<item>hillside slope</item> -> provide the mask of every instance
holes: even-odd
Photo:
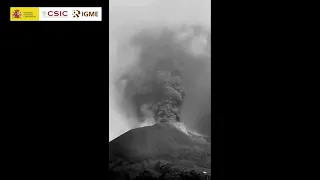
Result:
[[[171,123],[158,123],[154,125],[131,130],[115,139],[109,143],[109,171],[119,175],[127,174],[127,179],[137,178],[142,173],[149,174],[150,176],[159,178],[165,176],[166,173],[175,172],[178,174],[182,174],[185,172],[191,172],[201,174],[205,171],[210,175],[211,159],[211,143],[205,140],[206,138],[202,137],[199,135],[188,135],[188,132],[184,132],[182,131]]]

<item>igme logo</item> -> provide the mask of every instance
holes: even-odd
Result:
[[[98,17],[98,11],[86,11],[74,10],[73,13],[73,18],[86,17]]]
[[[73,14],[74,19],[75,17],[79,17],[81,13],[79,10],[75,10],[74,9]]]

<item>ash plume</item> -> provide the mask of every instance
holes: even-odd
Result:
[[[211,103],[211,71],[210,66],[211,58],[210,7],[210,1],[206,0],[201,1],[191,0],[139,0],[135,1],[111,0],[110,5],[109,64],[109,105],[110,109],[109,124],[109,141],[129,130],[135,128],[161,122],[180,122],[191,131],[206,135],[211,135],[210,125]]]

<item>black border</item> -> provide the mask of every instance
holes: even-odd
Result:
[[[43,112],[42,119],[33,120],[35,127],[29,124],[18,121],[17,124],[22,124],[17,136],[12,139],[25,145],[25,153],[34,158],[23,160],[32,163],[26,164],[22,168],[29,167],[37,170],[38,176],[43,177],[62,177],[88,179],[94,179],[107,178],[107,158],[108,152],[106,139],[108,124],[105,118],[108,114],[108,89],[106,80],[108,64],[107,44],[108,38],[108,2],[76,1],[48,2],[34,3],[30,2],[10,2],[9,7],[64,7],[68,6],[89,7],[103,7],[103,22],[11,22],[7,19],[7,32],[10,36],[10,47],[15,47],[17,42],[29,45],[23,49],[19,49],[19,53],[15,53],[15,58],[23,60],[30,58],[35,54],[39,57],[30,64],[30,60],[13,64],[9,63],[18,75],[11,78],[13,82],[17,80],[27,84],[18,86],[23,88],[34,89],[44,86],[46,81],[55,81],[54,85],[63,87],[69,93],[63,93],[58,95],[60,102],[55,102],[49,107],[63,106],[64,111],[59,112],[47,110]],[[212,153],[213,170],[212,177],[216,179],[223,179],[224,175],[224,122],[228,113],[228,103],[232,102],[228,96],[230,92],[227,85],[229,76],[225,64],[220,62],[226,61],[226,50],[225,38],[216,35],[227,35],[224,30],[212,28],[212,46],[218,53],[212,54],[212,59],[218,59],[212,63],[212,84],[219,88],[212,88],[212,93],[217,95],[212,97],[212,116],[213,120],[212,129],[217,130],[214,134]],[[57,94],[54,90],[45,93],[42,91],[36,92],[50,98],[43,98],[44,106],[55,99],[50,94]],[[45,122],[46,126],[36,125],[43,119],[47,118],[49,113],[53,118]],[[41,73],[32,74],[33,69],[41,69]],[[35,172],[26,168],[29,175],[33,177]],[[212,24],[221,24],[216,19],[212,17]],[[218,18],[225,20],[219,13],[215,12]],[[26,91],[22,98],[33,93]],[[16,160],[20,160],[26,156],[17,156]],[[45,145],[52,149],[44,150]],[[91,56],[91,58],[82,60],[86,56]],[[30,135],[30,131],[35,131],[34,135]],[[32,143],[26,139],[35,139]],[[62,119],[56,121],[57,116]],[[54,129],[61,129],[58,133]],[[43,149],[38,152],[34,149]],[[35,53],[27,55],[30,51]],[[28,80],[33,78],[33,83]],[[19,69],[15,66],[19,64]],[[30,128],[23,131],[26,127]]]
[[[11,1],[6,10],[5,20],[7,24],[5,28],[8,39],[5,53],[8,53],[7,57],[12,57],[18,61],[6,61],[4,74],[8,74],[8,102],[19,102],[19,106],[13,105],[16,112],[16,120],[8,122],[8,133],[13,134],[10,138],[10,149],[8,161],[11,165],[9,169],[15,171],[10,174],[17,178],[27,177],[45,179],[51,178],[62,179],[98,179],[107,178],[108,144],[108,105],[108,65],[108,3],[101,1],[67,1],[15,2]],[[9,17],[10,7],[103,7],[103,22],[10,22]]]

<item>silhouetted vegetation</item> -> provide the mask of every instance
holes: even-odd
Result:
[[[135,180],[211,180],[211,176],[207,175],[203,173],[198,173],[195,171],[194,170],[190,171],[180,171],[174,170],[176,171],[170,171],[162,174],[158,177],[154,177],[150,172],[146,171],[141,172],[138,176],[133,179]]]

